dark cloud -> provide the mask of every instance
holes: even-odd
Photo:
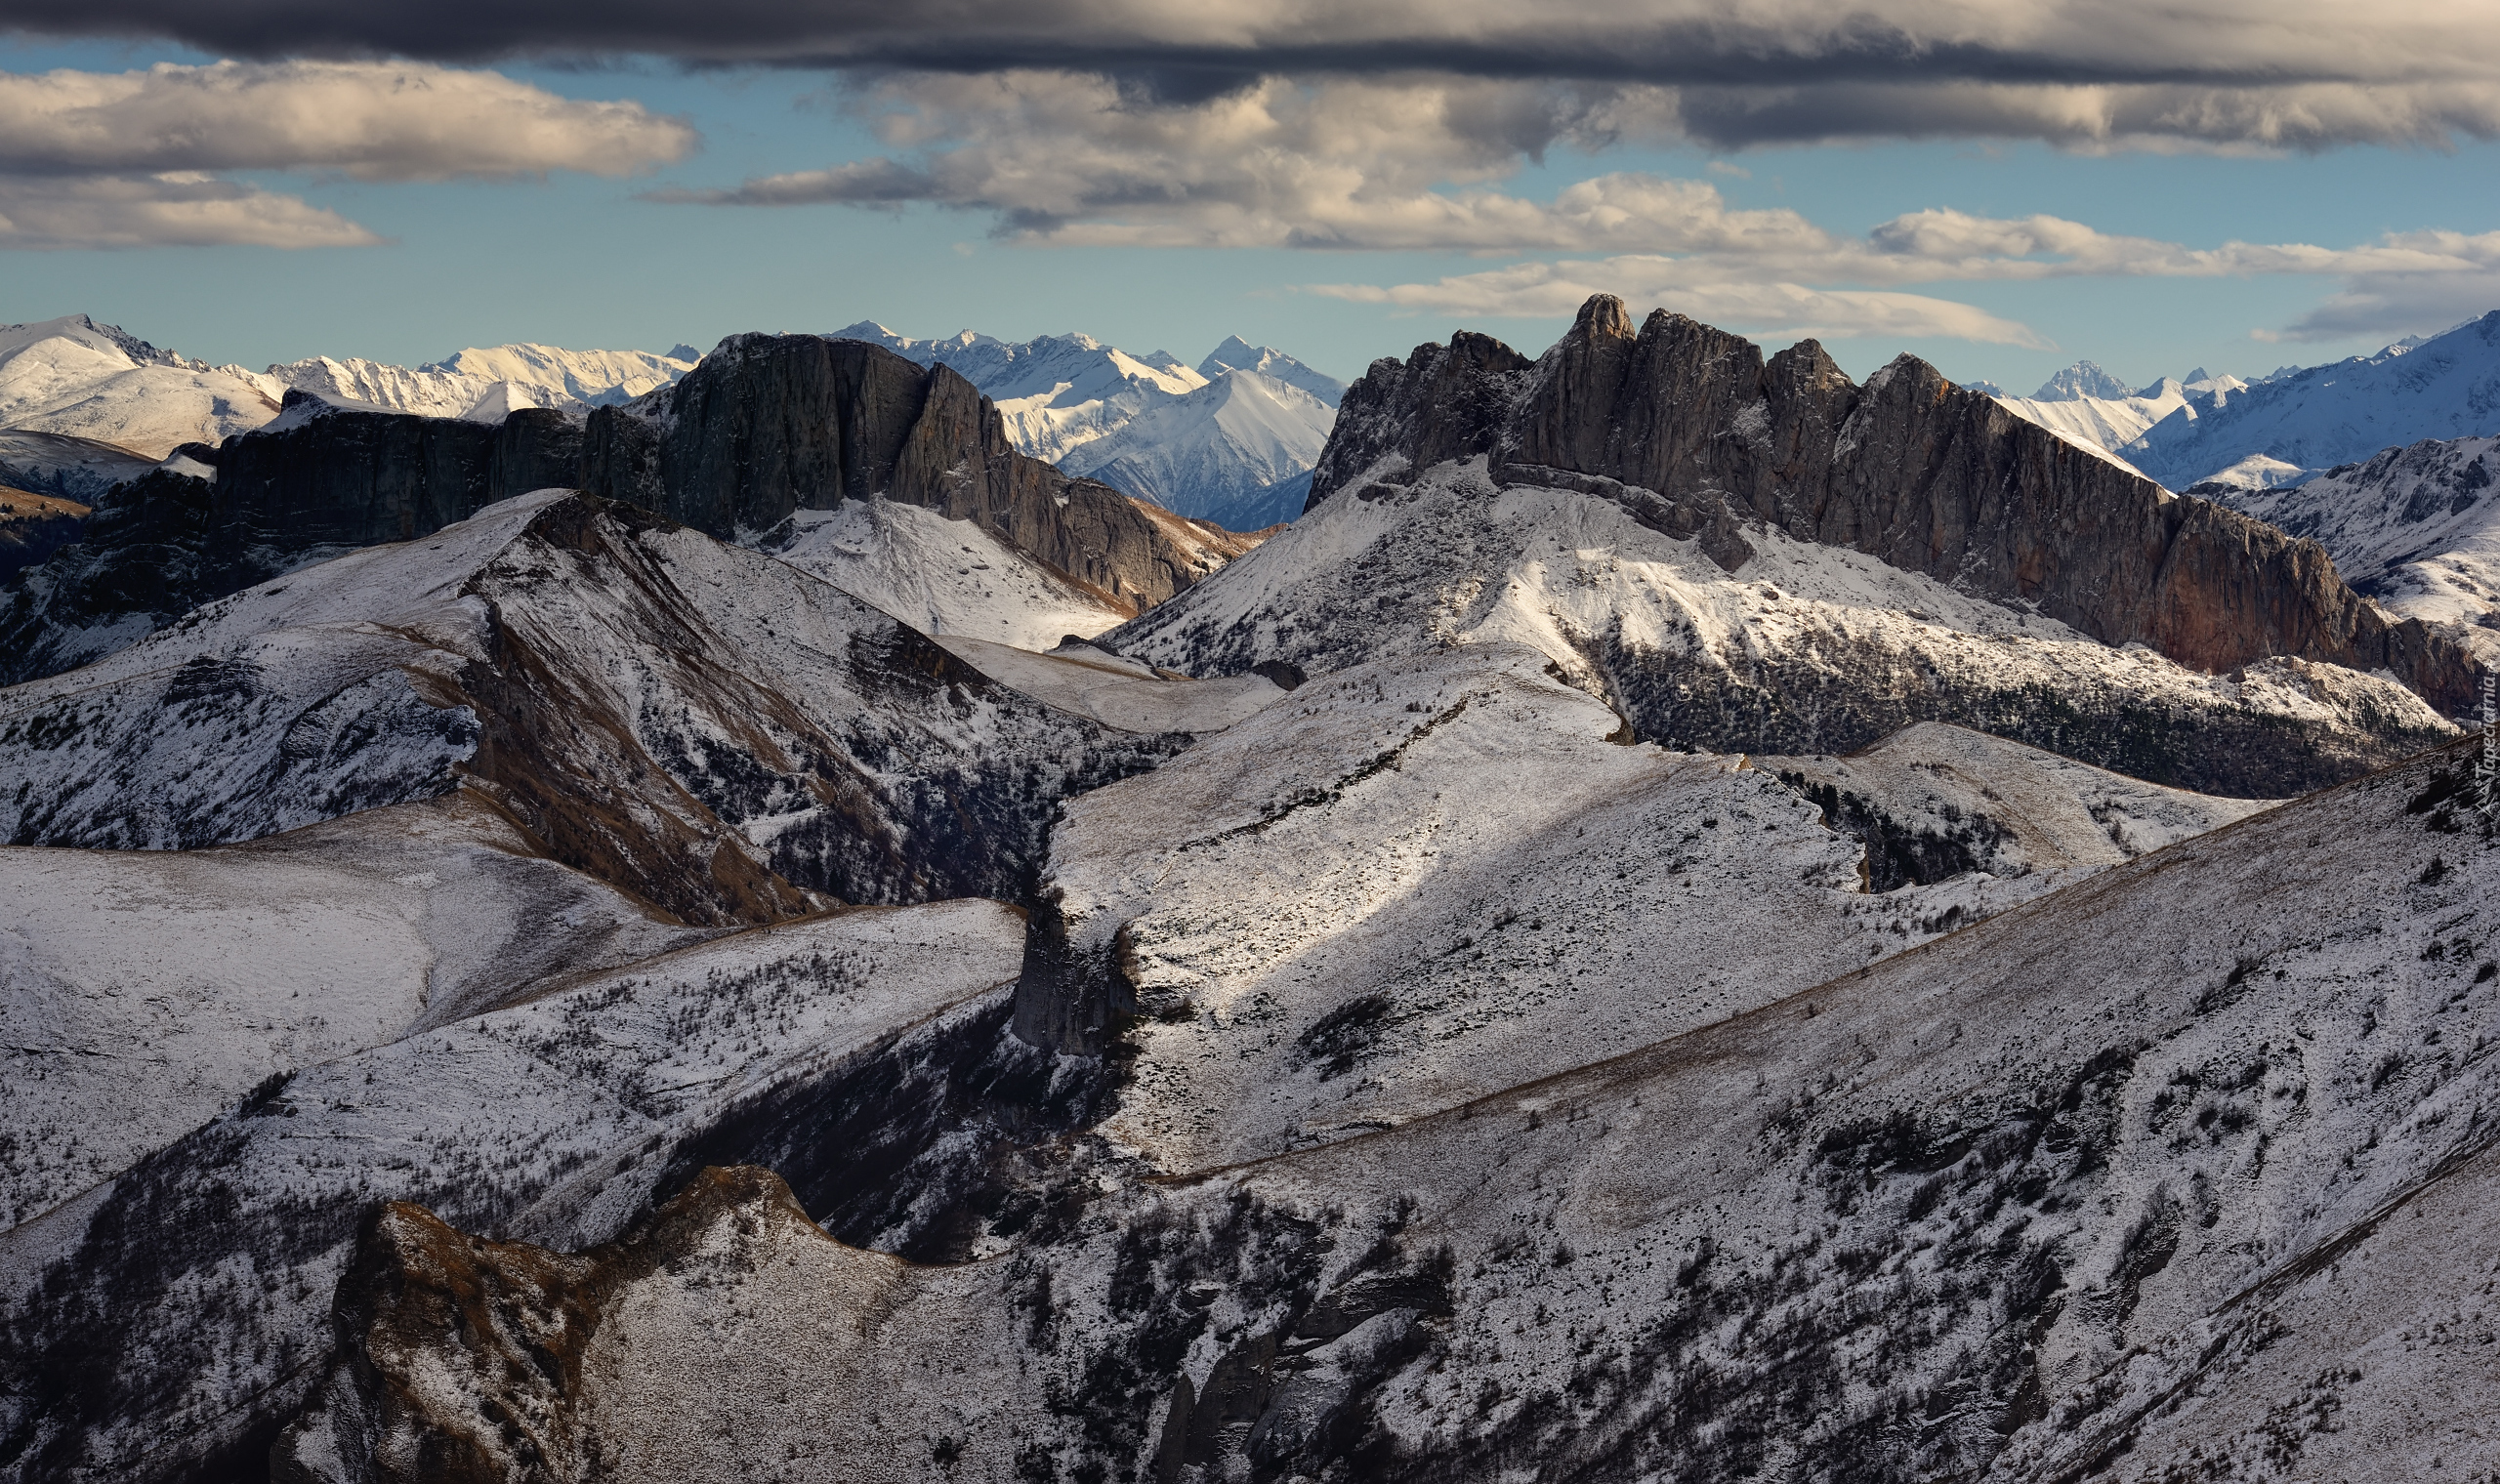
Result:
[[[425,5],[341,5],[332,0],[0,0],[0,25],[58,35],[165,38],[238,57],[374,54],[470,62],[531,55],[653,55],[691,62],[976,71],[1033,66],[1110,72],[1163,101],[1188,103],[1233,90],[1257,75],[1437,70],[1491,78],[1555,78],[1745,88],[1942,80],[2003,85],[2258,85],[2388,80],[2422,67],[2455,76],[2455,54],[2410,44],[2400,21],[2296,0],[2233,0],[2157,12],[2113,0],[2006,0],[1982,22],[1951,0],[1877,0],[1829,19],[1766,21],[1736,0],[1579,1],[1536,6],[1399,3],[1303,5],[1208,0],[1152,11],[1096,0],[972,0],[917,5],[885,0],[733,0],[691,7],[673,0],[438,1]],[[2367,29],[2373,45],[2338,47],[2336,32]]]

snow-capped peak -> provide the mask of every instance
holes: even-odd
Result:
[[[2050,378],[2033,395],[2034,400],[2053,401],[2088,398],[2122,399],[2136,394],[2129,386],[2092,361],[2080,360]]]
[[[1332,407],[1338,405],[1346,389],[1345,384],[1271,347],[1253,347],[1236,335],[1218,346],[1199,365],[1196,372],[1210,382],[1229,371],[1252,371],[1298,388]]]

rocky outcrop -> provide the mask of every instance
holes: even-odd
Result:
[[[617,1300],[639,1284],[672,1268],[699,1267],[714,1281],[732,1281],[788,1242],[828,1244],[776,1175],[748,1167],[708,1169],[624,1239],[574,1256],[466,1235],[418,1204],[393,1201],[374,1212],[339,1289],[334,1319],[341,1359],[310,1414],[282,1434],[271,1456],[270,1477],[284,1484],[345,1478],[430,1484],[495,1484],[514,1479],[570,1479],[596,1469],[600,1448],[579,1418],[593,1340]],[[857,1253],[862,1264],[899,1266],[892,1258]]]
[[[922,367],[878,345],[812,336],[746,335],[728,339],[681,383],[626,408],[602,408],[590,417],[579,480],[585,489],[650,508],[724,539],[753,539],[799,512],[882,496],[974,521],[1126,613],[1140,613],[1201,580],[1255,542],[1137,501],[1094,480],[1073,479],[1015,447],[993,403],[948,366]]]
[[[1951,383],[1928,363],[1904,354],[1858,387],[1811,340],[1766,359],[1752,343],[1662,309],[1635,331],[1619,300],[1600,295],[1532,368],[1507,348],[1473,335],[1376,365],[1348,392],[1345,415],[1313,480],[1314,506],[1366,475],[1481,452],[1491,458],[1497,482],[1538,482],[1541,471],[1599,477],[1654,495],[1679,534],[1717,525],[1718,559],[1736,554],[1720,511],[1823,545],[1850,548],[1994,600],[2048,616],[2112,645],[2139,641],[2195,669],[2222,674],[2276,654],[2396,675],[2444,713],[2459,715],[2473,702],[2475,668],[2467,652],[2414,621],[2393,622],[2340,581],[2324,549],[2202,500],[2175,497]]]

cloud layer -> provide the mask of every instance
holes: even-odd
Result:
[[[341,6],[326,0],[0,0],[0,22],[57,34],[170,37],[215,52],[251,56],[387,55],[467,60],[525,54],[661,55],[698,62],[981,72],[1032,68],[1100,72],[1154,97],[1189,102],[1257,85],[1260,78],[1370,76],[1426,69],[1459,76],[1660,90],[1681,133],[1716,144],[1875,136],[2035,137],[2073,146],[2311,146],[2500,135],[2500,10],[2479,0],[2417,0],[2374,8],[2334,0],[2206,0],[2194,6],[2146,6],[2139,0],[1862,0],[1846,8],[1768,0],[957,0],[946,5],[897,6],[882,0],[731,0],[696,7],[666,0],[438,0],[426,6]]]
[[[629,102],[572,101],[496,74],[416,63],[224,62],[202,67],[169,64],[118,74],[64,70],[33,75],[0,73],[0,245],[51,247],[235,244],[298,247],[368,244],[380,240],[366,229],[299,199],[222,180],[215,172],[253,170],[334,172],[368,182],[536,176],[562,169],[617,177],[682,158],[698,143],[691,127]]]

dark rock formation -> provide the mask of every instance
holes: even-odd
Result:
[[[952,368],[920,366],[875,344],[809,336],[745,335],[727,340],[682,382],[627,408],[602,408],[591,415],[582,459],[581,487],[653,509],[725,540],[759,537],[797,512],[880,496],[972,520],[1126,612],[1137,613],[1186,589],[1253,545],[1208,522],[1188,520],[1091,480],[1074,479],[1015,448],[993,404]]]
[[[1510,481],[1554,482],[1553,472],[1603,478],[1656,496],[1655,517],[1676,534],[1714,530],[1714,558],[1741,560],[1723,514],[1778,526],[1797,539],[1847,547],[2006,603],[2023,605],[2111,644],[2143,642],[2184,664],[2217,674],[2278,654],[2396,675],[2444,713],[2459,715],[2473,702],[2475,668],[2468,654],[2414,621],[2392,622],[2339,580],[2324,549],[2199,499],[2180,498],[2078,449],[1905,354],[1857,387],[1810,340],[1768,359],[1752,343],[1662,310],[1634,332],[1620,300],[1599,295],[1533,368],[1507,348],[1474,335],[1375,365],[1348,393],[1345,414],[1313,476],[1314,506],[1394,455],[1414,467],[1483,452]]]

